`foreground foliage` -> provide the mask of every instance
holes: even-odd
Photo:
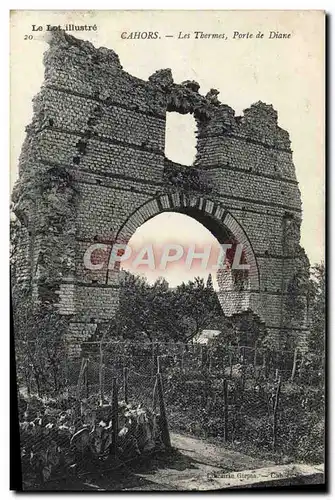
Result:
[[[19,401],[20,435],[21,454],[24,489],[33,489],[50,480],[70,474],[80,474],[84,470],[98,468],[103,463],[113,466],[119,458],[123,460],[136,457],[162,446],[159,434],[156,415],[147,409],[140,406],[135,407],[120,401],[118,411],[118,430],[117,449],[115,454],[111,454],[111,449],[113,436],[112,413],[112,405],[106,400],[104,405],[99,405],[96,398],[92,397],[82,402],[79,408],[76,399],[42,399],[38,397],[25,398],[20,394]]]

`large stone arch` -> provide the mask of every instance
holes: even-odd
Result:
[[[229,212],[222,203],[217,203],[207,197],[182,194],[178,193],[167,194],[156,197],[145,203],[138,209],[133,212],[122,225],[116,236],[116,241],[128,242],[138,227],[157,215],[166,211],[174,211],[184,213],[191,216],[204,225],[218,240],[220,244],[226,242],[225,237],[224,230],[228,229],[237,240],[242,244],[245,251],[248,263],[252,269],[250,277],[253,290],[259,291],[259,275],[257,262],[250,242],[245,232],[236,219]]]
[[[218,100],[219,92],[212,88],[205,96],[199,93],[199,84],[191,80],[176,84],[169,69],[156,71],[146,82],[124,72],[116,52],[103,48],[97,49],[90,43],[57,31],[49,38],[50,47],[45,56],[45,82],[34,102],[34,115],[22,150],[14,210],[22,222],[17,273],[18,285],[30,283],[35,297],[39,298],[41,276],[47,277],[59,299],[59,312],[69,317],[72,339],[83,341],[94,333],[97,323],[108,321],[116,312],[119,283],[106,277],[106,270],[93,274],[83,267],[83,256],[90,245],[100,243],[111,247],[116,238],[126,238],[147,219],[166,210],[187,211],[218,233],[218,227],[231,232],[244,246],[247,259],[253,264],[248,307],[262,317],[271,336],[282,346],[288,335],[300,342],[307,331],[306,314],[306,291],[300,278],[308,276],[308,260],[300,246],[301,198],[292,157],[291,143],[287,132],[278,126],[278,114],[272,106],[258,101],[237,117],[232,108]],[[182,165],[169,161],[164,155],[166,114],[170,111],[193,114],[197,123],[197,154],[193,165]],[[22,186],[27,182],[36,187],[36,196],[33,203]],[[299,312],[293,307],[292,290],[299,296],[300,304]],[[48,274],[48,262],[53,260],[60,268]],[[56,247],[57,260],[52,254]]]
[[[248,286],[243,290],[237,290],[235,285],[231,279],[231,272],[222,272],[223,277],[227,273],[228,279],[219,280],[219,299],[225,314],[229,316],[253,308],[255,313],[264,321],[263,315],[258,298],[260,290],[259,273],[258,264],[250,240],[242,227],[236,219],[223,204],[214,201],[208,197],[192,195],[187,195],[183,193],[176,192],[168,194],[163,194],[150,200],[131,213],[121,226],[115,237],[115,241],[126,245],[137,229],[143,224],[152,218],[164,212],[171,211],[183,213],[192,217],[205,226],[221,244],[234,241],[242,245],[246,263],[250,266],[248,272]],[[107,265],[106,278],[106,283],[113,283],[117,281],[118,270],[109,271]]]

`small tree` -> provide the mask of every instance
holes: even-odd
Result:
[[[311,278],[309,284],[309,307],[310,329],[310,333],[308,340],[309,348],[319,354],[323,356],[325,348],[325,326],[326,304],[326,285],[325,280],[326,278],[324,261],[312,267],[311,272]]]
[[[13,299],[13,312],[15,344],[15,351],[17,362],[18,375],[23,374],[24,382],[30,392],[32,380],[34,381],[38,395],[53,394],[58,394],[64,384],[64,365],[66,350],[64,342],[64,338],[67,328],[67,321],[65,317],[60,315],[55,307],[51,304],[37,305],[33,303],[29,289],[25,292],[15,292]]]
[[[210,274],[209,273],[206,284],[206,288],[209,289],[214,290],[213,283],[212,275]]]

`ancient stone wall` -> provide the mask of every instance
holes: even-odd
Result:
[[[34,102],[34,119],[28,127],[20,161],[20,178],[15,189],[14,208],[22,224],[22,245],[18,281],[22,283],[28,279],[38,291],[39,280],[54,283],[61,313],[69,316],[73,338],[84,340],[94,335],[94,324],[109,320],[115,312],[118,302],[118,280],[115,272],[87,270],[83,264],[84,253],[92,243],[104,243],[110,248],[115,241],[127,242],[138,226],[167,209],[189,214],[204,224],[222,243],[228,238],[244,244],[247,262],[252,265],[245,290],[235,289],[232,281],[221,279],[220,299],[226,312],[233,313],[250,307],[265,323],[268,331],[279,344],[289,335],[296,339],[303,339],[307,326],[305,319],[304,279],[308,273],[308,261],[300,247],[301,199],[293,163],[289,134],[278,126],[277,113],[272,106],[259,102],[253,104],[240,116],[235,116],[234,110],[218,100],[218,92],[213,89],[204,97],[199,92],[199,85],[192,81],[175,84],[170,70],[158,70],[146,81],[133,77],[123,70],[118,57],[111,49],[97,49],[88,42],[80,41],[62,32],[54,32],[45,56],[45,82]],[[194,165],[185,166],[169,161],[164,155],[166,114],[171,111],[194,114],[197,124],[197,153]],[[299,296],[301,315],[291,315],[292,292]],[[27,196],[27,184],[34,187],[36,197]],[[47,275],[51,264],[58,266],[60,272]],[[50,247],[55,249],[51,258]]]

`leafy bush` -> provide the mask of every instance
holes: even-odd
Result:
[[[27,399],[20,395],[19,403],[21,453],[23,480],[26,489],[33,489],[55,477],[67,474],[71,471],[78,471],[87,466],[99,466],[103,460],[113,461],[111,450],[113,430],[112,421],[112,405],[107,401],[102,407],[94,396],[82,402],[79,409],[76,401],[70,401],[71,407],[65,408],[65,401],[59,402],[35,397]],[[158,417],[145,408],[140,407],[135,408],[120,401],[118,409],[118,423],[117,456],[123,458],[132,458],[155,449],[161,443],[160,438]]]

